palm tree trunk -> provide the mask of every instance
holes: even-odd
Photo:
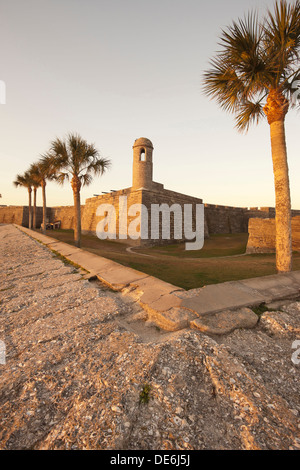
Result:
[[[77,175],[73,175],[73,177],[71,181],[71,185],[73,190],[74,206],[74,214],[75,218],[74,229],[74,236],[75,244],[76,248],[81,246],[81,213],[80,196],[81,182]]]
[[[292,270],[292,248],[291,225],[291,205],[289,179],[285,133],[284,118],[270,123],[270,129],[272,153],[273,167],[275,187],[276,211],[276,268],[279,273],[288,272]]]
[[[75,246],[80,248],[81,244],[81,214],[80,195],[80,191],[75,191],[73,192],[74,204],[75,220],[74,229],[74,234]]]
[[[28,225],[29,229],[32,229],[32,213],[31,196],[32,191],[31,187],[28,187],[28,193],[29,201],[28,205],[29,213],[29,220]]]
[[[33,192],[33,228],[35,231],[36,227],[36,199],[37,189],[38,188],[34,187]]]
[[[46,197],[46,191],[45,189],[46,185],[46,181],[45,180],[41,182],[42,190],[43,211],[43,215],[42,228],[43,233],[46,234],[46,220],[47,214]]]

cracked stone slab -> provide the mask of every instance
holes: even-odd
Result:
[[[111,262],[115,264],[107,266],[107,268],[97,272],[97,277],[103,282],[113,289],[120,291],[131,284],[135,282],[143,279],[147,277],[147,274],[138,271],[118,264],[119,263]]]
[[[278,300],[294,296],[300,295],[300,278],[299,283],[295,281],[297,274],[297,272],[295,277],[289,273],[285,274],[267,276],[259,278],[247,279],[238,282],[247,287],[255,290],[264,296],[264,301]]]
[[[136,294],[139,295],[139,300],[141,304],[145,304],[149,305],[153,308],[156,308],[162,311],[170,309],[172,307],[176,307],[181,304],[181,300],[176,296],[172,293],[184,290],[171,284],[151,276],[148,276],[134,283],[136,289]]]
[[[104,271],[110,267],[113,262],[100,256],[94,254],[86,251],[82,249],[76,249],[79,251],[76,251],[67,256],[68,259],[74,263],[91,272],[99,272]],[[60,252],[58,246],[56,251]]]
[[[264,297],[258,292],[250,288],[240,287],[237,283],[231,282],[220,284],[210,285],[197,290],[197,295],[189,298],[182,298],[181,306],[195,312],[200,315],[210,314],[229,309],[244,307],[251,305],[258,305],[264,301]]]
[[[150,320],[154,321],[158,327],[162,328],[169,331],[177,331],[189,327],[191,322],[196,318],[196,315],[189,311],[184,309],[178,308],[172,308],[167,311],[163,312],[146,309],[149,313]]]
[[[251,309],[247,308],[243,308],[235,311],[230,310],[226,310],[215,314],[203,316],[191,321],[191,327],[201,331],[202,332],[208,334],[220,335],[227,334],[238,328],[253,328],[257,325],[258,321],[258,317]]]
[[[159,297],[153,302],[149,301],[145,303],[145,295],[141,297],[140,304],[143,305],[149,305],[149,307],[159,312],[165,312],[172,308],[180,307],[181,305],[181,300],[173,294],[166,294]],[[147,296],[148,298],[149,300],[149,296]]]

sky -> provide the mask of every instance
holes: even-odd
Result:
[[[6,104],[0,104],[0,152],[1,166],[0,181],[1,205],[27,205],[27,190],[12,186],[16,175],[25,171],[49,149],[51,141],[58,137],[63,138],[70,132],[77,132],[90,143],[94,143],[102,156],[111,160],[111,168],[103,176],[95,178],[90,186],[82,187],[82,204],[88,198],[102,192],[130,187],[132,183],[132,145],[139,136],[149,138],[153,144],[154,180],[171,190],[201,198],[205,203],[244,207],[274,206],[275,202],[269,126],[266,120],[251,128],[247,134],[241,134],[236,130],[233,116],[220,109],[216,102],[209,99],[202,92],[203,74],[219,47],[218,42],[221,31],[250,10],[256,9],[262,15],[273,6],[273,0],[125,0],[0,0],[0,37],[1,51],[0,80],[6,84]],[[299,113],[291,109],[286,118],[286,132],[292,203],[293,209],[300,209],[299,177],[300,173],[299,137]],[[74,204],[70,183],[61,186],[52,182],[47,184],[47,205],[53,206]],[[42,205],[41,191],[38,192],[38,205]]]

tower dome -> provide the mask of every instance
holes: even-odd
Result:
[[[137,146],[142,146],[151,147],[153,150],[153,145],[151,141],[147,138],[143,137],[136,139],[134,143],[133,148]]]

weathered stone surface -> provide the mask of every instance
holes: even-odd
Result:
[[[13,224],[23,225],[28,227],[29,219],[29,211],[28,206],[0,206],[0,223]],[[39,228],[41,224],[43,215],[43,207],[36,207],[36,227]],[[50,214],[50,210],[48,210],[47,216],[51,215]]]
[[[258,304],[263,302],[264,298],[260,293],[250,288],[249,288],[238,282],[228,282],[220,284],[205,286],[205,287],[188,291],[186,295],[179,292],[177,295],[182,298],[181,306],[191,310],[200,315],[209,314],[228,309],[229,309]]]
[[[274,300],[288,298],[300,295],[300,280],[295,282],[295,278],[292,274],[294,273],[285,273],[287,274],[274,275],[266,276],[258,278],[246,279],[239,282],[245,286],[254,290],[258,292],[263,298],[265,303],[270,299]]]
[[[275,219],[262,219],[254,218],[249,220],[249,225],[248,229],[249,235],[247,247],[247,253],[256,253],[275,252],[276,240]],[[291,222],[292,228],[292,249],[296,251],[300,251],[300,216],[298,215],[293,217]]]
[[[263,323],[252,329],[237,329],[226,335],[219,335],[216,340],[196,330],[187,329],[168,333],[151,326],[137,304],[120,294],[83,280],[80,271],[65,265],[46,248],[11,226],[0,227],[1,292],[0,339],[6,343],[6,364],[0,364],[0,449],[89,449],[94,450],[123,449],[183,451],[208,449],[275,449],[300,449],[299,414],[299,366],[292,361],[292,336],[282,335],[275,337],[267,331]],[[296,302],[285,307],[285,323],[296,327],[300,322],[300,305]],[[149,389],[149,403],[143,403],[139,400],[146,384]]]
[[[177,297],[172,295],[173,292],[184,291],[182,289],[152,276],[145,276],[144,278],[136,281],[131,284],[134,289],[133,294],[138,299],[141,304],[148,305],[156,306],[160,311],[167,310],[172,307],[179,306],[181,302]]]
[[[293,339],[300,338],[300,331],[299,316],[300,302],[295,302],[280,306],[280,311],[274,312],[273,311],[264,313],[260,321],[261,327],[265,329],[269,334],[275,337],[285,337]]]
[[[202,332],[209,334],[216,335],[220,335],[227,334],[234,330],[238,328],[253,328],[257,325],[258,321],[258,317],[251,309],[247,308],[243,308],[241,309],[232,311],[228,310],[214,314],[201,316],[190,323],[192,328],[195,328]]]
[[[149,314],[149,318],[154,321],[157,326],[162,328],[168,331],[175,331],[183,329],[189,327],[192,321],[196,318],[195,314],[187,310],[174,307],[162,312],[158,310],[153,310],[149,307],[146,309]]]

